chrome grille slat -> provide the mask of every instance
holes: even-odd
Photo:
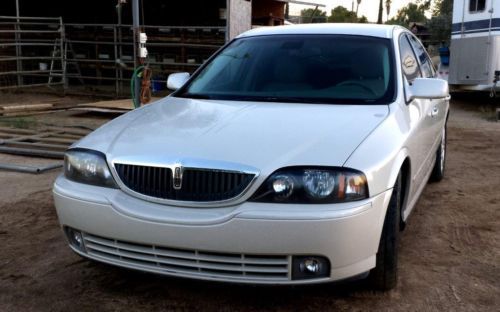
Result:
[[[280,257],[274,258],[269,256],[264,258],[253,256],[248,256],[241,259],[241,255],[237,254],[231,256],[225,255],[217,255],[201,252],[196,255],[195,252],[184,251],[169,249],[153,246],[149,247],[121,242],[117,242],[86,234],[85,239],[89,242],[117,249],[139,253],[154,254],[161,256],[204,261],[230,263],[239,263],[259,265],[288,265],[288,260],[284,257]]]
[[[289,262],[287,256],[229,254],[179,249],[119,241],[84,233],[83,236],[86,250],[89,255],[110,262],[137,266],[154,272],[170,272],[181,274],[199,275],[213,277],[251,280],[282,281],[288,280]]]
[[[209,202],[224,201],[238,196],[245,190],[255,177],[255,174],[214,169],[185,168],[183,174],[181,189],[177,190],[173,188],[173,183],[172,170],[169,168],[135,165],[114,163],[114,165],[119,178],[124,185],[129,189],[140,194],[156,198],[182,201]]]
[[[111,262],[115,264],[124,266],[128,267],[131,263],[138,268],[151,272],[162,273],[172,273],[178,275],[185,275],[210,278],[221,278],[232,279],[235,281],[243,280],[262,281],[273,282],[288,281],[289,279],[288,277],[279,275],[277,276],[269,274],[270,275],[250,274],[245,274],[244,276],[240,276],[231,274],[226,274],[218,272],[216,274],[211,271],[207,270],[192,270],[177,268],[174,269],[172,268],[161,266],[156,267],[152,267],[143,263],[139,261],[127,260],[127,261],[116,259],[111,260],[105,255],[95,254],[94,257],[102,260],[106,262]]]

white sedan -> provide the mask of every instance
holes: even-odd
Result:
[[[106,124],[74,145],[66,152],[64,173],[56,181],[53,190],[58,217],[72,250],[84,257],[118,266],[167,275],[208,280],[260,284],[309,284],[370,276],[373,286],[379,289],[390,289],[396,285],[398,237],[428,180],[440,181],[444,175],[449,96],[447,83],[439,79],[423,46],[408,30],[397,26],[316,24],[255,29],[245,33],[229,43],[190,77],[188,73],[171,74],[167,85],[176,92],[169,97],[126,114]]]

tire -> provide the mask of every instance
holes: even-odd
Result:
[[[376,267],[370,271],[370,278],[371,286],[375,289],[385,291],[392,289],[397,285],[397,274],[398,252],[400,225],[401,199],[402,177],[400,172],[397,178],[389,204],[384,222],[380,241],[376,258]]]
[[[430,177],[429,180],[431,182],[437,182],[441,181],[444,177],[446,161],[447,143],[447,135],[446,124],[443,128],[442,133],[442,139],[438,149],[436,153],[436,161]]]

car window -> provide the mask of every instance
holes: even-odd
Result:
[[[426,78],[429,78],[434,77],[434,71],[433,66],[424,47],[422,45],[414,36],[410,35],[408,35],[409,40],[411,44],[414,49],[417,56],[419,60],[423,76]]]
[[[369,104],[390,103],[394,97],[394,86],[393,53],[390,40],[364,36],[342,35],[278,35],[252,37],[236,39],[214,57],[212,61],[200,70],[187,85],[177,92],[174,96],[228,100],[274,102]]]
[[[400,50],[401,64],[403,73],[409,82],[411,82],[416,78],[422,77],[420,70],[419,65],[414,52],[406,36],[400,36]]]

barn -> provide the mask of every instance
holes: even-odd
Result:
[[[0,16],[0,89],[41,86],[49,85],[54,88],[61,86],[67,91],[75,91],[102,95],[121,96],[128,95],[130,78],[135,68],[139,65],[132,26],[132,0],[94,0],[78,1],[56,0],[7,0],[2,5]],[[289,3],[308,4],[300,1],[278,0],[216,0],[212,1],[192,0],[185,1],[143,0],[139,2],[140,31],[146,33],[148,55],[145,61],[153,71],[153,89],[158,91],[164,88],[166,78],[170,73],[182,71],[193,72],[212,54],[226,42],[240,33],[253,27],[283,25],[285,20],[285,6]]]

